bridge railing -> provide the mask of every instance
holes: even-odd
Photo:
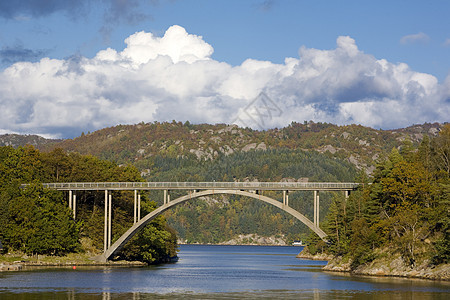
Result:
[[[178,189],[183,190],[210,189],[231,189],[254,190],[354,190],[361,184],[357,183],[325,182],[71,182],[69,183],[43,183],[44,187],[51,189],[62,190],[153,190],[174,190]],[[24,187],[27,185],[21,185]]]

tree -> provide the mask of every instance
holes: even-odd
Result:
[[[434,158],[435,166],[436,164],[437,169],[445,173],[447,177],[450,175],[450,123],[443,126],[438,137],[435,138],[432,143],[432,150]]]

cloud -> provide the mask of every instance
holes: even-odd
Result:
[[[17,45],[13,46],[9,46],[3,47],[0,51],[0,59],[1,65],[7,66],[20,61],[36,61],[48,54],[49,50],[33,50],[25,48],[22,44],[18,43]]]
[[[403,36],[400,40],[400,43],[404,45],[408,44],[423,43],[427,43],[430,39],[430,37],[424,33],[422,32],[418,32],[420,33]]]
[[[127,45],[126,49],[122,52],[121,56],[125,57],[133,61],[137,66],[156,58],[160,55],[166,55],[170,57],[174,63],[178,63],[180,61],[185,61],[191,63],[197,60],[208,59],[213,52],[213,48],[199,37],[194,35],[189,35],[183,27],[177,26],[176,25],[169,28],[166,32],[163,37],[159,38],[150,33],[143,32],[139,32],[132,35],[124,41]]]
[[[45,57],[36,62],[17,62],[0,73],[0,132],[34,133],[60,137],[73,137],[81,133],[119,124],[131,124],[156,121],[187,120],[193,123],[237,123],[259,129],[285,126],[294,121],[310,120],[343,124],[355,123],[378,128],[396,128],[424,122],[447,121],[450,114],[450,76],[442,84],[432,75],[416,72],[403,63],[395,64],[360,51],[354,39],[347,36],[337,37],[336,49],[326,50],[301,47],[297,58],[286,58],[283,64],[249,59],[237,66],[212,59],[213,48],[200,36],[187,33],[181,26],[172,26],[161,37],[144,31],[133,34],[125,40],[126,47],[122,52],[109,48],[98,52],[94,58],[78,56],[60,60]]]
[[[264,0],[257,4],[258,9],[264,11],[268,11],[272,10],[274,5],[275,5],[276,1],[274,0]]]
[[[151,14],[147,13],[149,6],[154,7],[160,3],[156,0],[149,0],[145,1],[139,0],[104,0],[100,1],[84,0],[47,0],[43,1],[29,0],[21,0],[17,1],[0,1],[0,18],[9,19],[19,21],[28,21],[31,17],[36,18],[44,17],[56,13],[63,13],[73,20],[83,16],[87,16],[93,9],[98,7],[103,10],[103,22],[99,30],[105,40],[108,40],[111,33],[116,26],[123,23],[135,25],[143,21],[151,19]]]
[[[447,47],[450,46],[450,38],[448,38],[444,41],[443,45]]]
[[[143,9],[144,3],[148,3],[151,5],[156,5],[160,2],[154,0],[145,2],[138,0],[129,0],[125,1],[121,0],[106,0],[107,6],[104,12],[103,19],[103,24],[100,29],[104,40],[108,41],[111,33],[114,27],[121,23],[132,24],[134,25],[140,22],[151,19],[153,17],[148,13],[143,13],[148,9]]]
[[[8,19],[27,19],[27,15],[35,17],[41,17],[49,15],[58,12],[63,11],[70,14],[74,15],[80,13],[86,6],[89,0],[79,0],[75,1],[71,0],[48,0],[44,1],[26,0],[22,0],[18,1],[0,1],[0,17]]]

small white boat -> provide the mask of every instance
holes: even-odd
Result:
[[[299,241],[295,241],[291,244],[294,246],[303,246],[303,244],[301,240]]]

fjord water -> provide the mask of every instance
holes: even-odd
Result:
[[[177,263],[150,267],[101,267],[53,268],[33,268],[18,272],[0,273],[0,299],[161,299],[172,299],[185,298],[196,299],[277,298],[284,299],[288,298],[339,299],[390,299],[394,298],[423,299],[450,299],[450,284],[445,282],[392,278],[350,276],[345,274],[324,272],[320,269],[326,262],[299,259],[295,257],[303,247],[256,246],[181,245],[179,255],[180,259]]]

